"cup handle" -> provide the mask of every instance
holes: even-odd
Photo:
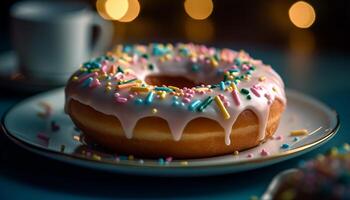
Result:
[[[92,22],[92,26],[97,27],[99,30],[96,40],[93,42],[92,46],[91,53],[90,53],[93,57],[98,55],[105,51],[110,47],[114,30],[113,24],[111,22],[101,19],[101,17],[97,14],[94,13],[93,15]]]

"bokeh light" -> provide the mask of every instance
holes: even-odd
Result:
[[[192,18],[198,20],[202,20],[208,18],[211,14],[213,10],[213,4],[212,0],[185,0],[184,5],[186,13]]]
[[[105,4],[107,0],[97,0],[96,3],[96,8],[98,12],[101,17],[107,20],[112,20],[112,18],[107,15],[105,10],[104,7],[105,9],[104,4]]]
[[[97,0],[96,5],[98,12],[103,18],[110,20],[118,20],[125,16],[129,8],[129,1],[127,0]]]
[[[291,6],[289,10],[289,17],[291,21],[296,27],[301,28],[309,28],[314,22],[316,18],[316,14],[314,9],[309,3],[302,1],[298,1]]]
[[[119,21],[124,22],[130,22],[134,20],[139,14],[140,10],[140,4],[138,0],[128,0],[129,4],[129,9],[128,9],[126,14],[121,18],[120,17]]]

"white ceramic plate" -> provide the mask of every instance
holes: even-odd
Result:
[[[155,159],[153,160],[134,157],[121,156],[111,153],[93,145],[86,145],[86,143],[81,141],[82,135],[74,126],[69,117],[64,112],[64,93],[63,89],[59,89],[52,91],[40,94],[23,101],[8,111],[2,120],[3,129],[7,136],[17,144],[29,150],[45,156],[73,164],[120,173],[165,176],[189,176],[212,175],[236,172],[257,168],[273,164],[299,155],[317,147],[330,139],[337,131],[339,127],[339,121],[337,113],[322,103],[312,98],[300,93],[289,90],[287,91],[288,105],[275,136],[259,146],[239,153],[239,155],[227,155],[200,159],[180,160],[175,159],[170,162],[163,162],[163,160]],[[43,108],[39,102],[45,102],[52,106],[52,114],[44,118],[37,114],[43,112]],[[296,139],[290,136],[290,131],[297,129],[305,129],[309,130],[310,134],[306,136],[301,136]],[[51,126],[52,120],[59,126],[59,130],[53,131]],[[267,150],[268,155],[260,155],[263,149]],[[281,144],[288,144],[290,148],[281,148]]]

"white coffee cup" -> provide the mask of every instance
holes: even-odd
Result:
[[[38,79],[57,81],[66,81],[71,73],[81,66],[79,65],[91,57],[104,51],[109,47],[113,32],[113,27],[111,23],[103,20],[94,12],[90,10],[87,4],[77,2],[59,1],[24,1],[16,4],[11,8],[12,26],[12,37],[14,48],[18,56],[21,70],[27,76]],[[94,42],[92,40],[93,27],[98,27],[99,31]]]

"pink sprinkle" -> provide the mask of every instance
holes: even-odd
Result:
[[[172,162],[173,158],[171,157],[167,157],[166,160],[166,162]]]
[[[185,103],[189,103],[191,100],[190,99],[186,97],[185,99],[184,97],[182,101]]]
[[[115,97],[119,97],[120,95],[120,93],[115,93],[114,95]]]
[[[225,101],[224,104],[225,107],[230,107],[230,103],[227,101]]]
[[[146,64],[147,63],[147,59],[142,57],[141,56],[140,60],[142,64]]]
[[[193,94],[187,93],[184,95],[184,97],[189,98],[193,98]]]
[[[261,156],[266,156],[270,154],[264,149],[262,149],[260,153]]]
[[[278,135],[278,137],[277,135],[275,139],[277,140],[281,140],[283,137],[280,135]]]
[[[260,97],[261,96],[259,92],[258,92],[256,88],[253,87],[250,89],[255,96]]]
[[[199,91],[199,94],[203,95],[204,93],[205,95],[205,91]]]
[[[129,97],[131,99],[135,98],[134,97],[134,95],[133,94],[129,94],[128,98]]]
[[[96,87],[101,85],[100,81],[96,78],[95,77],[91,83],[90,83],[89,87],[92,88]]]
[[[253,157],[253,153],[252,155],[251,153],[247,155],[248,158],[252,158]]]
[[[240,106],[240,100],[238,92],[235,90],[233,90],[232,93],[233,99],[236,105],[236,106]]]
[[[249,70],[249,66],[244,64],[243,66],[242,64],[242,70],[245,71]]]
[[[42,133],[38,133],[37,135],[37,139],[38,138],[46,142],[50,141],[49,140],[49,138],[46,134]]]
[[[106,73],[107,71],[108,66],[105,64],[104,65],[103,64],[101,68],[102,70],[102,71]]]
[[[121,97],[117,97],[116,100],[118,103],[125,103],[129,100],[127,98]]]

